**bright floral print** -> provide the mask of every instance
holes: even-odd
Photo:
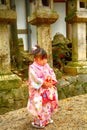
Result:
[[[36,117],[35,121],[39,120],[39,124],[42,125],[46,123],[51,117],[52,113],[57,111],[58,107],[58,100],[57,87],[56,89],[55,85],[57,82],[54,72],[49,66],[48,64],[47,64],[43,66],[38,65],[35,61],[33,64],[29,66],[29,96],[28,103],[27,107],[29,112]],[[47,88],[46,89],[42,87],[43,83],[45,80],[52,83],[52,86],[50,86]]]

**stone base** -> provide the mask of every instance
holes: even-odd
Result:
[[[13,74],[8,74],[10,75],[3,75],[1,76],[0,74],[0,114],[6,113],[6,112],[14,110],[27,106],[28,94],[28,86],[26,84],[22,84],[22,80],[17,75]]]
[[[7,90],[7,91],[12,89],[13,88],[17,88],[21,86],[22,84],[22,82],[21,77],[20,79],[17,75],[13,74],[8,74],[10,75],[0,75],[0,91]]]
[[[64,72],[67,74],[72,75],[83,74],[87,74],[87,62],[85,61],[86,62],[79,61],[77,62],[69,62],[64,68]]]

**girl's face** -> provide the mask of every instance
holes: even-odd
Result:
[[[38,62],[36,63],[42,66],[44,66],[47,62],[47,58],[42,59],[38,57],[38,58],[33,59],[36,61],[34,62]]]

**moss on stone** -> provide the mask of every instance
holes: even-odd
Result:
[[[0,91],[1,91],[5,90],[3,91],[7,90],[5,91],[10,90],[13,88],[19,88],[22,84],[22,82],[20,78],[16,75],[12,74],[13,75],[4,75],[0,76]]]
[[[73,10],[70,14],[66,16],[65,21],[67,22],[72,19],[75,15],[76,10]]]
[[[0,114],[2,114],[9,111],[21,108],[27,106],[28,94],[28,86],[26,85],[22,85],[21,87],[17,88],[13,88],[10,90],[4,91],[6,90],[0,91]]]
[[[17,79],[13,80],[9,80],[5,81],[0,81],[0,90],[11,90],[13,88],[17,88],[21,86],[21,82]]]
[[[87,81],[85,84],[84,82],[82,86],[86,94],[87,92]]]
[[[87,65],[87,62],[79,61],[75,62],[71,61],[73,62],[69,62],[67,65],[67,66],[76,67],[82,67]]]

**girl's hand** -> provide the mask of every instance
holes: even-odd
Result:
[[[53,87],[52,83],[50,82],[45,81],[42,86],[42,87],[47,89],[48,88]]]
[[[46,84],[49,84],[45,81],[42,86],[44,88],[48,88],[48,85]]]
[[[58,84],[57,83],[57,81],[53,80],[49,75],[45,80],[46,82],[51,83],[51,86],[54,85]]]

